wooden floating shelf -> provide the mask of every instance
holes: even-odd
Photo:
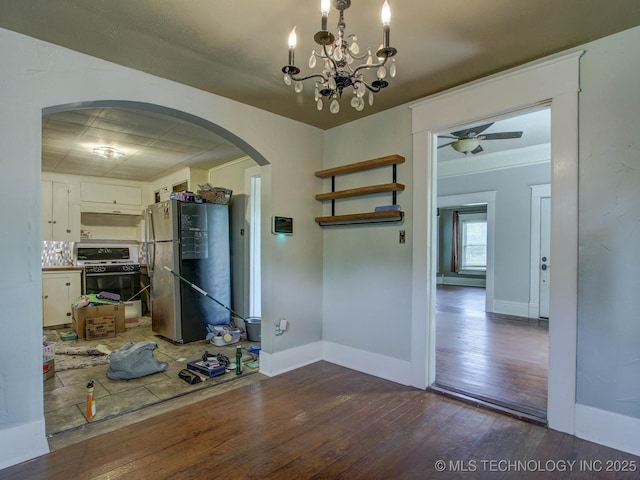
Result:
[[[389,184],[384,184],[355,188],[332,192],[329,192],[316,195],[315,198],[320,201],[337,199],[363,195],[386,192],[401,191],[405,189],[404,184],[394,183],[387,183]]]
[[[320,178],[331,178],[331,192],[318,194],[314,197],[319,201],[331,200],[331,216],[315,217],[316,222],[321,226],[325,226],[380,223],[401,222],[404,217],[403,212],[397,209],[396,202],[396,192],[404,190],[406,185],[396,182],[396,164],[404,163],[405,159],[402,155],[393,154],[383,157],[319,171],[314,174]],[[392,198],[393,210],[376,211],[372,212],[339,215],[335,215],[335,199],[367,195],[384,192],[392,192]],[[363,171],[386,166],[392,166],[392,182],[390,183],[367,186],[335,191],[335,176]]]
[[[395,222],[403,220],[403,212],[395,210],[396,211],[385,211],[340,215],[332,216],[316,217],[314,220],[322,226],[363,223],[374,223]]]
[[[387,156],[342,166],[319,171],[314,174],[320,178],[326,178],[338,175],[357,172],[380,167],[403,163],[405,162],[405,158],[400,155],[395,154]]]

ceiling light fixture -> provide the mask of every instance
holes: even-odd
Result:
[[[355,34],[345,35],[344,11],[351,5],[351,0],[321,0],[321,30],[314,35],[315,42],[321,46],[319,53],[313,50],[308,63],[310,68],[315,68],[318,59],[323,65],[322,72],[299,77],[300,69],[295,66],[294,55],[297,40],[294,26],[289,36],[289,63],[282,68],[285,84],[290,85],[294,82],[294,90],[299,94],[303,89],[303,80],[316,78],[314,96],[318,111],[323,109],[323,97],[331,99],[330,111],[335,114],[339,112],[343,90],[348,87],[353,87],[353,96],[349,104],[358,111],[363,110],[365,103],[363,97],[368,92],[368,104],[373,105],[373,95],[389,85],[385,79],[387,75],[387,61],[397,53],[396,49],[389,46],[390,32],[390,8],[387,0],[384,1],[381,13],[383,28],[383,42],[375,54],[377,58],[373,58],[371,48],[367,48],[367,54],[358,55],[360,51]],[[327,30],[327,21],[331,3],[339,12],[338,30],[337,38]],[[369,84],[365,79],[364,73],[375,69],[377,79]],[[392,59],[389,69],[389,77],[394,78],[396,74],[395,59]],[[354,66],[354,61],[365,61],[360,66]]]
[[[461,153],[467,154],[475,150],[480,144],[480,140],[477,138],[463,138],[465,139],[460,139],[456,141],[451,144],[452,148]]]
[[[110,159],[113,158],[118,158],[125,155],[124,153],[113,147],[107,146],[101,146],[93,148],[93,153],[102,157]]]

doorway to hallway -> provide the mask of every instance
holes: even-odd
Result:
[[[549,349],[548,323],[538,312],[544,297],[548,300],[549,277],[539,270],[540,248],[548,246],[548,240],[542,243],[541,204],[538,197],[537,242],[533,241],[533,191],[539,196],[544,192],[533,187],[550,182],[550,112],[548,108],[537,108],[510,116],[449,129],[463,128],[456,135],[471,135],[485,147],[464,153],[451,146],[451,134],[438,134],[437,197],[438,217],[433,225],[438,239],[433,255],[437,260],[437,283],[435,299],[435,374],[432,386],[511,410],[540,421],[546,421]],[[535,302],[529,291],[534,289],[534,270],[540,280],[546,280],[547,294],[536,286]],[[482,239],[464,233],[478,225],[486,225]],[[534,262],[534,244],[537,248]]]

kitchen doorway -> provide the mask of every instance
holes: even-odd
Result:
[[[143,243],[140,226],[142,207],[150,203],[156,186],[150,174],[163,169],[167,176],[162,178],[174,191],[197,190],[200,184],[210,181],[219,186],[231,187],[237,199],[242,201],[244,170],[268,163],[260,154],[249,157],[240,148],[253,152],[245,143],[205,120],[160,106],[129,102],[89,102],[82,105],[52,107],[43,111],[42,171],[65,185],[69,205],[77,215],[77,225],[68,228],[80,237],[81,228],[92,232],[94,241],[106,235],[117,241],[130,240],[136,244]],[[67,365],[45,382],[44,391],[45,420],[48,434],[76,429],[88,423],[83,413],[86,377],[96,378],[96,395],[100,403],[99,420],[122,415],[131,410],[150,407],[176,397],[188,402],[183,396],[186,389],[196,391],[197,387],[189,386],[176,375],[186,365],[186,360],[200,357],[203,351],[214,347],[204,340],[179,346],[158,339],[151,330],[149,318],[141,318],[138,325],[128,325],[125,331],[101,342],[110,352],[129,342],[156,341],[159,345],[153,357],[170,365],[167,370],[132,382],[111,382],[105,378],[106,364],[93,362],[81,368]],[[142,178],[128,179],[126,172],[110,177],[107,170],[99,170],[90,150],[69,132],[86,131],[93,133],[100,129],[103,141],[108,140],[133,159],[134,141],[140,141],[139,150],[146,148],[144,158],[152,158],[157,165],[139,170],[131,166]],[[82,186],[89,182],[93,185],[110,185],[115,193],[134,190],[142,192],[134,205],[105,213],[90,211],[93,222],[88,229],[86,199],[82,197]],[[73,251],[73,238],[63,242],[42,236],[43,247]],[[260,224],[260,194],[259,190],[254,208],[253,224]],[[234,158],[219,156],[207,165],[207,154],[215,150]],[[71,321],[63,318],[56,330],[71,330]],[[235,272],[243,284],[248,273],[244,265]],[[60,156],[69,163],[82,158],[74,170],[68,170]],[[199,163],[185,169],[183,162],[196,156]],[[257,369],[248,369],[242,373],[258,379]],[[261,233],[258,228],[255,242],[259,251]],[[81,290],[80,285],[68,305],[77,299]],[[63,350],[74,351],[71,346],[84,347],[80,341]],[[246,354],[243,360],[250,362],[250,355]],[[237,231],[246,225],[237,223]],[[63,347],[62,341],[57,338],[58,347]],[[221,148],[223,137],[227,143]],[[246,219],[243,211],[241,221]],[[47,256],[43,254],[43,265]]]

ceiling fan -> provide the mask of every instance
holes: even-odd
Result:
[[[481,141],[488,140],[511,139],[520,138],[523,132],[500,132],[483,134],[482,132],[494,124],[492,123],[482,125],[454,132],[451,132],[451,136],[445,135],[441,135],[437,138],[453,139],[451,142],[438,146],[438,149],[451,145],[453,149],[461,153],[468,154],[468,153],[475,154],[482,152]]]

